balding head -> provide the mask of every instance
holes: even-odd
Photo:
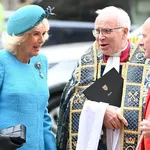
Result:
[[[144,22],[143,26],[147,26],[150,27],[150,17]]]
[[[146,58],[150,58],[150,18],[148,18],[144,23],[142,27],[142,34],[143,36],[140,42],[140,45],[144,48],[145,52],[145,56]]]

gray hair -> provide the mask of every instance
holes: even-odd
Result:
[[[26,32],[22,34],[18,35],[17,36],[13,35],[12,36],[7,33],[8,32],[3,33],[2,38],[2,44],[4,48],[5,48],[10,52],[15,55],[16,55],[17,51],[17,47],[28,38],[29,34],[33,32],[32,31],[38,27],[38,26],[42,24],[46,26],[44,27],[46,27],[48,31],[50,27],[47,19],[44,18],[40,23],[41,24],[39,24],[33,28]],[[47,31],[46,34],[44,36],[44,43],[49,37],[49,35]]]
[[[129,28],[128,29],[130,32],[131,25],[131,21],[129,16],[127,12],[120,8],[118,8],[114,6],[109,6],[107,7],[106,7],[100,10],[100,9],[95,12],[99,15],[96,17],[99,17],[102,13],[106,13],[110,15],[111,17],[111,15],[115,15],[118,19],[118,22],[121,27]]]

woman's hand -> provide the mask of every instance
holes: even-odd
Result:
[[[150,120],[145,120],[145,119],[139,123],[139,128],[142,132],[142,135],[145,137],[150,138]]]
[[[113,129],[120,129],[122,127],[122,123],[123,123],[127,126],[128,124],[126,119],[121,115],[120,110],[118,107],[112,106],[109,105],[106,110],[104,117],[104,123],[105,127]]]

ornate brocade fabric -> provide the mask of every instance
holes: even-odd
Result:
[[[84,89],[91,85],[95,80],[101,77],[106,64],[103,61],[103,55],[98,49],[97,43],[95,41],[92,46],[88,50],[81,58],[77,65],[75,70],[73,73],[72,77],[66,86],[63,93],[61,102],[60,107],[60,114],[61,118],[60,118],[58,123],[57,144],[57,150],[75,150],[77,142],[78,129],[79,123],[79,119],[85,100],[87,100],[83,93],[82,93]],[[148,91],[147,88],[149,84],[150,73],[149,70],[150,70],[149,66],[150,62],[144,58],[144,53],[140,47],[135,48],[135,46],[131,44],[131,49],[129,59],[126,63],[121,63],[120,68],[120,72],[124,80],[124,85],[123,90],[121,110],[123,114],[127,120],[130,126],[126,127],[122,126],[121,137],[121,145],[120,150],[134,150],[140,135],[138,128],[138,121],[142,120],[143,116],[143,111],[145,103],[145,99]],[[102,141],[105,142],[105,140]]]

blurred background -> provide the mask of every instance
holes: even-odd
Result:
[[[0,0],[1,3],[0,8],[0,39],[1,39],[1,35],[6,29],[6,23],[8,19],[16,9],[29,4],[35,4],[39,5],[45,9],[48,6],[55,7],[54,12],[57,16],[50,16],[49,21],[50,25],[50,29],[49,33],[50,37],[42,47],[40,52],[47,56],[49,65],[48,78],[48,85],[50,93],[49,103],[48,110],[51,115],[53,122],[53,131],[56,132],[57,130],[57,122],[59,114],[59,107],[61,95],[64,88],[66,84],[71,77],[72,72],[75,67],[77,62],[80,57],[92,44],[95,39],[92,34],[92,31],[94,27],[94,21],[96,17],[96,13],[94,12],[98,9],[101,9],[107,6],[113,5],[121,8],[125,10],[129,15],[131,17],[132,25],[130,33],[130,36],[138,35],[142,32],[140,27],[145,20],[150,16],[150,10],[149,8],[150,4],[150,0]],[[0,41],[0,48],[3,48],[1,44],[1,40]]]
[[[71,20],[90,21],[94,21],[95,17],[95,10],[100,9],[106,6],[113,5],[120,7],[127,11],[132,19],[132,24],[141,25],[144,20],[150,15],[150,11],[149,7],[150,5],[150,1],[148,0],[1,0],[1,2],[6,10],[15,10],[20,7],[24,5],[31,4],[37,4],[45,8],[49,5],[55,7],[55,11],[57,15],[56,18],[62,20]]]

